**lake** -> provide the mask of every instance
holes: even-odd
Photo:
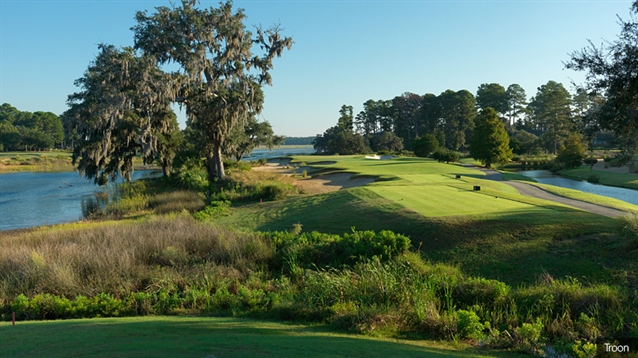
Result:
[[[549,171],[545,170],[532,170],[530,171],[520,171],[516,173],[532,178],[538,182],[544,184],[548,184],[561,187],[578,190],[590,193],[613,198],[627,202],[638,206],[638,191],[630,189],[608,186],[597,184],[593,184],[586,181],[579,181],[555,175]]]
[[[50,173],[46,172],[33,173],[29,172],[20,172],[0,175],[0,230],[7,230],[25,228],[36,226],[76,221],[82,218],[83,214],[82,207],[83,200],[93,196],[98,191],[106,190],[88,181],[75,172]],[[306,146],[286,147],[275,148],[271,151],[263,148],[256,149],[243,160],[257,160],[261,158],[270,158],[293,155],[308,155],[314,153],[314,148]],[[132,177],[133,180],[162,176],[160,171],[135,171]]]

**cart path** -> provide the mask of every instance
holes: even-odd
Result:
[[[471,167],[486,173],[485,179],[491,180],[500,181],[514,188],[522,195],[556,202],[574,207],[588,212],[613,218],[620,217],[628,213],[619,210],[586,202],[578,200],[567,198],[550,193],[538,187],[521,182],[509,181],[503,181],[501,172],[490,169],[486,169],[473,166]]]

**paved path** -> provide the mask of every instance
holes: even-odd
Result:
[[[550,193],[538,187],[520,182],[508,181],[504,181],[502,182],[514,188],[522,195],[556,202],[567,205],[589,212],[613,218],[619,217],[625,215],[626,213],[622,211],[578,200],[567,198]],[[482,170],[486,175],[486,179],[491,180],[502,181],[502,175],[500,172],[494,170],[475,167],[473,169]]]

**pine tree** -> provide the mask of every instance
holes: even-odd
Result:
[[[505,129],[503,122],[499,120],[497,112],[493,109],[489,107],[480,112],[475,121],[475,127],[470,144],[470,152],[474,159],[481,161],[489,169],[493,163],[503,164],[509,161],[512,157],[512,150],[509,145],[509,137]]]

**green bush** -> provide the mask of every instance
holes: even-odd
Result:
[[[441,163],[443,162],[448,163],[452,162],[456,162],[458,161],[460,157],[460,153],[458,152],[443,148],[439,148],[432,154],[432,158],[436,160]]]
[[[600,181],[600,177],[594,173],[587,178],[587,180],[589,183],[598,184]]]
[[[476,304],[486,304],[491,306],[497,303],[503,303],[508,296],[510,291],[510,287],[504,283],[499,281],[482,278],[469,278],[457,286],[456,285],[453,295],[454,300],[468,306]]]
[[[202,221],[210,219],[214,219],[229,215],[228,209],[230,205],[230,201],[212,201],[206,208],[192,215],[194,218],[200,221]]]
[[[483,332],[486,326],[480,323],[480,319],[476,313],[472,311],[459,310],[456,311],[457,323],[457,328],[459,333],[462,338],[480,339],[484,336]]]
[[[178,173],[178,179],[181,184],[187,188],[196,191],[204,191],[208,189],[209,185],[207,172],[202,164],[201,160],[192,158],[188,158],[184,163]]]
[[[333,267],[352,266],[361,261],[369,258],[378,257],[385,262],[407,251],[410,246],[409,238],[386,230],[381,232],[367,231],[354,231],[350,234],[346,233],[342,236],[314,232],[297,235],[287,232],[281,232],[265,233],[264,235],[269,238],[277,253],[274,263],[275,267],[281,267],[293,257],[296,264],[306,268],[315,267]]]

